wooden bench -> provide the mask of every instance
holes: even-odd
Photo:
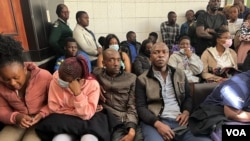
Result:
[[[219,83],[190,83],[190,88],[193,104],[194,109],[195,107],[199,106],[199,104],[203,102],[205,99],[213,90],[218,84]]]

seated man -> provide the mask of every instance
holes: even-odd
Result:
[[[154,45],[156,43],[158,38],[158,34],[155,32],[150,32],[148,36],[148,39],[152,41]]]
[[[102,104],[104,108],[109,110],[124,124],[114,129],[112,136],[112,141],[143,141],[143,139],[140,128],[137,125],[138,120],[137,113],[135,106],[135,83],[136,77],[134,74],[126,72],[122,70],[120,62],[121,58],[119,52],[111,48],[109,48],[103,51],[103,62],[104,68],[96,68],[93,72],[101,86],[102,86],[104,102]]]
[[[142,132],[144,136],[144,141],[168,141],[172,140],[179,141],[211,141],[211,139],[205,136],[194,136],[186,127],[188,124],[188,119],[192,109],[192,101],[189,90],[189,85],[185,74],[182,70],[177,68],[175,69],[172,67],[167,65],[169,56],[169,49],[166,44],[162,42],[157,42],[159,43],[154,44],[151,50],[150,58],[151,62],[151,68],[139,76],[136,83],[136,105],[139,117],[141,121]]]
[[[58,70],[59,68],[59,67],[64,60],[69,57],[74,57],[78,55],[82,55],[86,60],[88,64],[89,72],[93,71],[92,70],[90,61],[89,57],[86,53],[82,51],[78,51],[78,48],[77,43],[75,39],[71,37],[69,37],[65,39],[65,45],[64,47],[65,55],[58,58],[54,67],[54,71]]]
[[[232,124],[232,120],[234,124],[245,124],[250,122],[250,108],[249,110],[250,100],[249,98],[250,94],[250,89],[249,85],[250,81],[250,71],[246,71],[236,75],[218,85],[213,91],[197,109],[191,114],[189,123],[191,128],[191,131],[195,134],[199,135],[200,134],[211,134],[212,138],[217,141],[222,140],[221,130],[222,124]],[[214,132],[211,133],[212,129]]]
[[[121,42],[120,47],[121,45],[120,50],[127,53],[130,59],[131,63],[131,65],[134,61],[136,57],[139,53],[140,47],[141,47],[141,43],[137,42],[136,39],[136,33],[133,31],[129,31],[128,33],[127,31],[126,38],[127,40]]]

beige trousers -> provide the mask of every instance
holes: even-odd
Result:
[[[9,126],[5,126],[0,132],[0,141],[41,141],[40,139],[35,132],[34,127],[34,126],[31,127],[27,129],[22,128],[12,125],[7,125]]]

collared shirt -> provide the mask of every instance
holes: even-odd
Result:
[[[236,32],[240,29],[243,22],[243,19],[238,19],[234,22],[233,23],[228,21],[228,28],[231,35],[231,38],[234,39]]]
[[[66,38],[68,37],[72,37],[72,33],[73,34],[71,29],[67,23],[63,20],[60,18],[59,18],[53,23],[53,27],[51,29],[49,37],[49,44],[58,56],[64,55],[64,44],[66,43],[64,43]]]
[[[211,48],[210,50],[214,57],[217,62],[217,67],[221,68],[228,67],[235,67],[232,65],[234,65],[232,57],[230,52],[228,48],[224,51],[224,53],[220,56],[217,50],[215,49],[217,48]]]
[[[178,38],[180,34],[179,24],[178,26],[178,24],[172,25],[170,25],[168,21],[164,22],[163,22],[160,27],[161,32],[162,36],[163,43],[164,41],[171,50],[172,46],[172,45],[176,43]]]
[[[171,79],[171,72],[169,69],[168,74],[166,78],[166,82],[164,79],[161,74],[161,72],[153,70],[154,71],[154,75],[159,81],[161,85],[162,89],[162,97],[164,101],[164,107],[163,111],[161,115],[162,118],[167,118],[165,117],[173,118],[175,119],[180,113],[180,108],[177,101],[175,96],[174,89]]]
[[[68,22],[63,20],[62,18],[58,17],[58,21],[59,20],[69,26],[69,23]]]
[[[187,35],[188,34],[188,30],[190,25],[188,22],[186,22],[182,24],[181,27],[180,31],[180,35]]]

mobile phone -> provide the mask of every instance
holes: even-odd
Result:
[[[179,126],[173,129],[172,130],[172,131],[177,132],[181,131],[188,128],[186,127],[188,126]]]

